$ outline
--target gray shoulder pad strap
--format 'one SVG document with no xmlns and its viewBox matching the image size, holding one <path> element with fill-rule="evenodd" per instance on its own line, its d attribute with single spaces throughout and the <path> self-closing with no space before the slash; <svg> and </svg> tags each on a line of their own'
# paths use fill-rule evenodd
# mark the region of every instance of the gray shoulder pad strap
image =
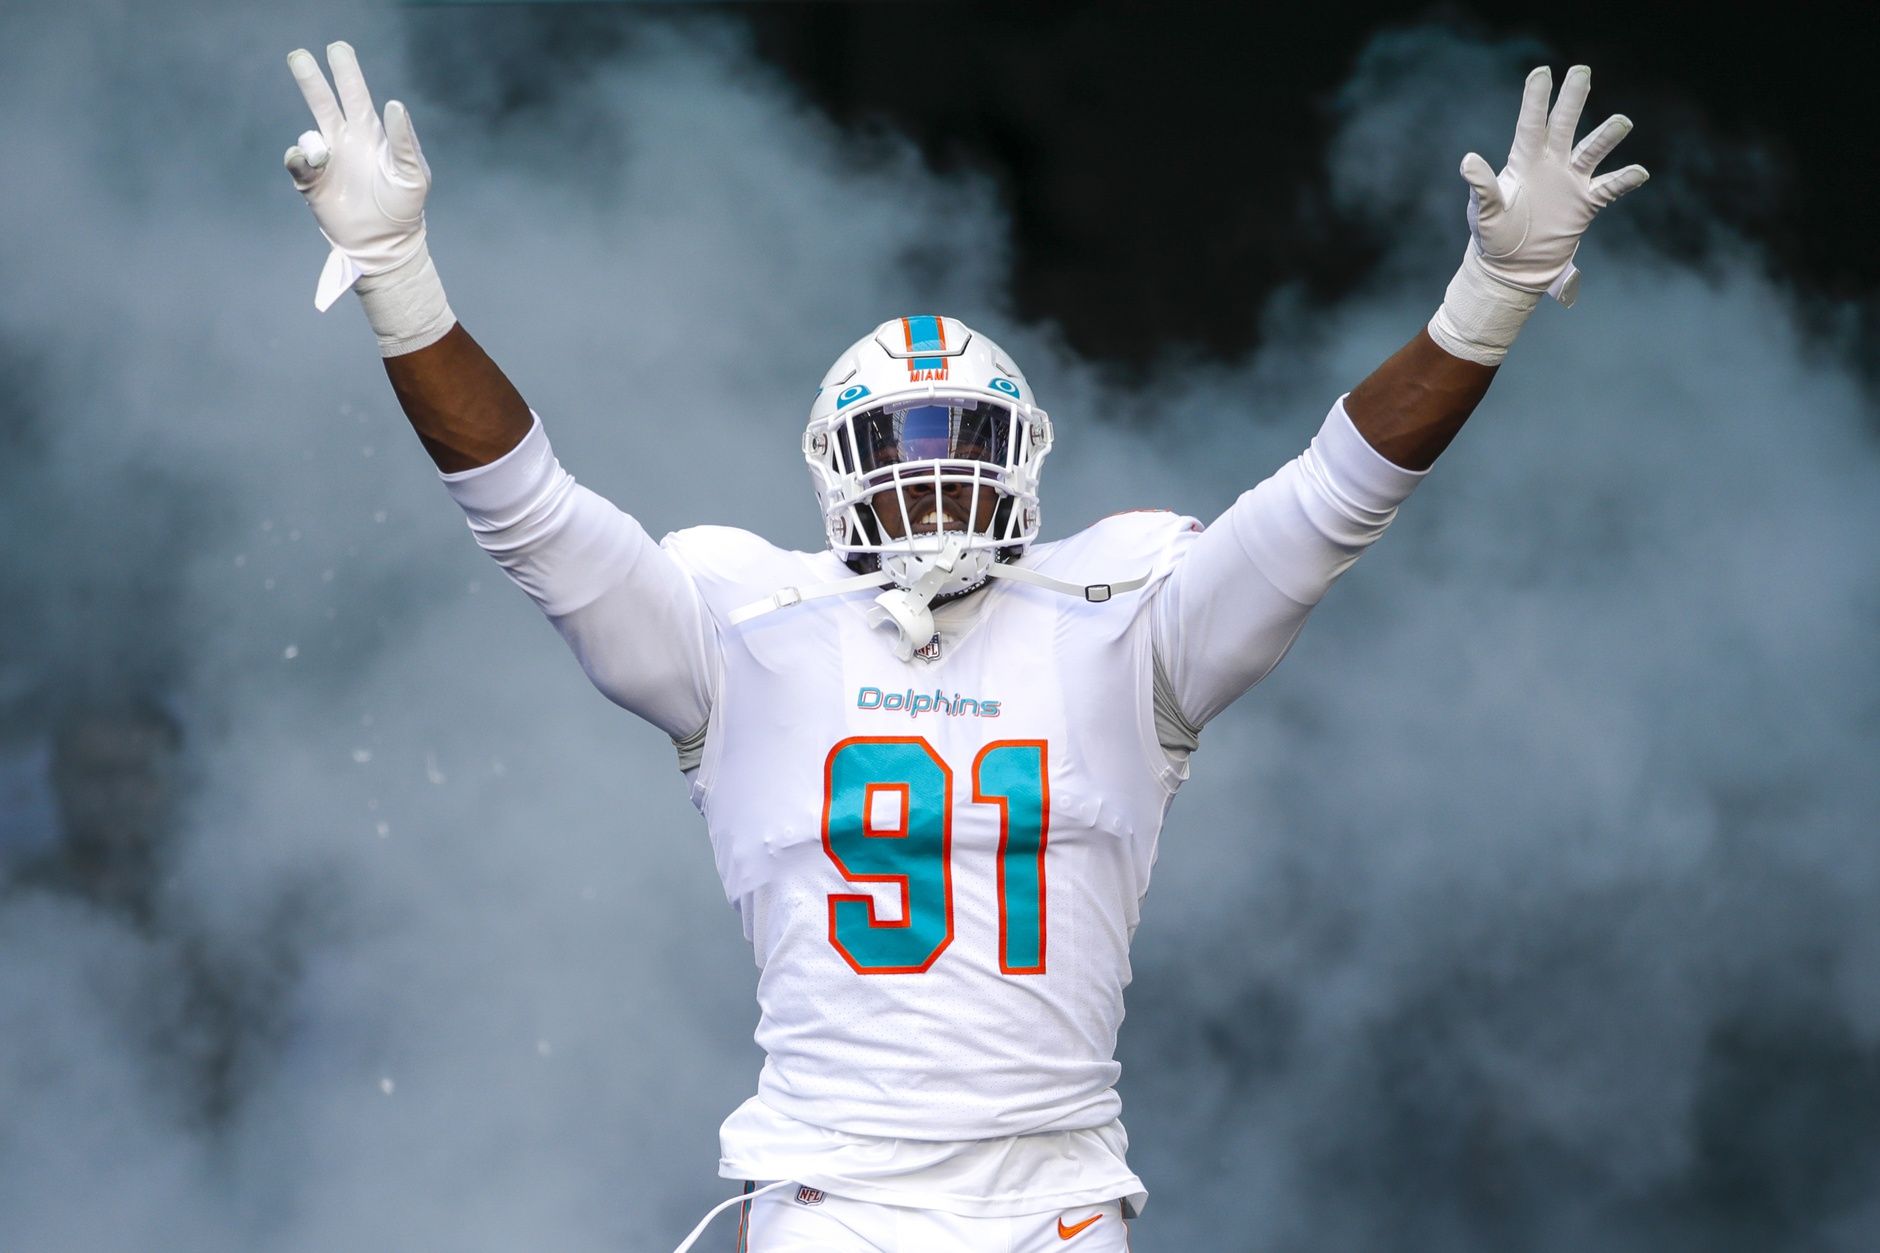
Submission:
<svg viewBox="0 0 1880 1253">
<path fill-rule="evenodd" d="M 1174 758 L 1182 761 L 1198 747 L 1198 736 L 1201 728 L 1189 722 L 1181 711 L 1160 658 L 1152 654 L 1153 670 L 1152 697 L 1153 716 L 1159 745 Z"/>
<path fill-rule="evenodd" d="M 709 723 L 709 718 L 695 732 L 683 738 L 675 737 L 671 740 L 677 753 L 679 768 L 683 774 L 700 766 Z"/>
</svg>

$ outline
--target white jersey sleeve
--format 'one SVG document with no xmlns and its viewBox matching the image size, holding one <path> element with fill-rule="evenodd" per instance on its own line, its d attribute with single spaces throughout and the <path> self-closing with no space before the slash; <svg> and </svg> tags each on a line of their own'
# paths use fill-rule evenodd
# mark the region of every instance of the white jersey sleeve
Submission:
<svg viewBox="0 0 1880 1253">
<path fill-rule="evenodd" d="M 556 460 L 538 416 L 526 438 L 505 456 L 485 466 L 441 476 L 451 495 L 463 509 L 477 542 L 540 608 L 572 648 L 585 672 L 605 696 L 681 741 L 700 735 L 710 712 L 717 671 L 716 635 L 691 579 L 631 516 L 576 481 Z"/>
<path fill-rule="evenodd" d="M 1333 583 L 1382 534 L 1424 474 L 1397 467 L 1373 450 L 1351 423 L 1341 395 L 1307 450 L 1241 497 L 1195 540 L 1157 591 L 1151 616 L 1155 656 L 1180 716 L 1191 732 L 1197 731 L 1279 664 L 1310 612 Z"/>
</svg>

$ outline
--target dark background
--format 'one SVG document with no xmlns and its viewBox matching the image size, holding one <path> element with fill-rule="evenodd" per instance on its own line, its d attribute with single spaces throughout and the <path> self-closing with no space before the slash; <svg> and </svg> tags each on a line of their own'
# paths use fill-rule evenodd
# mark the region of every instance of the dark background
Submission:
<svg viewBox="0 0 1880 1253">
<path fill-rule="evenodd" d="M 748 22 L 758 51 L 841 125 L 909 135 L 937 168 L 991 174 L 1012 224 L 1018 313 L 1060 322 L 1079 351 L 1124 366 L 1145 366 L 1167 351 L 1224 358 L 1247 350 L 1258 311 L 1277 285 L 1301 283 L 1312 297 L 1334 300 L 1370 271 L 1385 243 L 1345 220 L 1329 220 L 1322 190 L 1325 145 L 1337 121 L 1336 94 L 1364 44 L 1386 28 L 1432 24 L 1486 39 L 1531 40 L 1536 63 L 1592 65 L 1596 79 L 1583 130 L 1611 111 L 1640 124 L 1611 163 L 1637 162 L 1692 195 L 1638 197 L 1626 210 L 1645 219 L 1658 247 L 1700 259 L 1721 233 L 1743 233 L 1762 244 L 1770 267 L 1808 301 L 1855 302 L 1861 344 L 1875 344 L 1872 297 L 1880 280 L 1880 197 L 1875 196 L 1871 56 L 1855 6 L 1489 5 L 786 3 L 750 4 L 560 4 L 546 23 L 539 4 L 425 5 L 450 12 L 415 18 L 468 45 L 488 46 L 494 26 L 503 42 L 571 67 L 614 56 L 649 12 L 665 21 L 694 11 Z M 528 68 L 491 104 L 525 109 L 544 82 Z"/>
</svg>

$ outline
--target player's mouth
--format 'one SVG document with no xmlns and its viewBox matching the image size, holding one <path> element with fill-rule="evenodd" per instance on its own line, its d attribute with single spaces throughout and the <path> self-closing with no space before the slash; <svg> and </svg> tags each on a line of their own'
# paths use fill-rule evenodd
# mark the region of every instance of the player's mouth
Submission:
<svg viewBox="0 0 1880 1253">
<path fill-rule="evenodd" d="M 972 501 L 968 498 L 953 499 L 944 497 L 937 501 L 931 499 L 908 502 L 907 515 L 912 521 L 911 533 L 916 535 L 968 531 Z M 982 529 L 986 525 L 987 515 L 983 510 L 977 520 Z"/>
<path fill-rule="evenodd" d="M 929 510 L 915 517 L 914 528 L 916 533 L 933 533 L 950 530 L 966 530 L 966 520 L 946 510 Z"/>
<path fill-rule="evenodd" d="M 901 514 L 907 521 L 905 528 L 893 528 L 905 535 L 926 535 L 967 529 L 968 502 L 956 501 L 922 492 L 918 495 L 910 492 L 904 502 L 904 514 L 901 506 L 892 506 L 892 514 Z M 882 510 L 883 515 L 889 515 L 890 510 Z M 890 519 L 884 516 L 884 522 Z"/>
<path fill-rule="evenodd" d="M 990 525 L 992 503 L 989 492 L 982 492 L 978 502 L 980 506 L 975 517 L 974 507 L 975 499 L 972 493 L 954 491 L 935 493 L 930 486 L 923 485 L 897 494 L 891 492 L 877 495 L 875 508 L 885 531 L 893 538 L 906 538 L 986 529 Z"/>
</svg>

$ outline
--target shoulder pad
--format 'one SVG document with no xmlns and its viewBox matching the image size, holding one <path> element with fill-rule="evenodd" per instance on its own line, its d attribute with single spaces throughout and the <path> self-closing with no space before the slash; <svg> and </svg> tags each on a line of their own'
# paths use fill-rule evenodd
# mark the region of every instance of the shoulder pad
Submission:
<svg viewBox="0 0 1880 1253">
<path fill-rule="evenodd" d="M 1170 570 L 1186 542 L 1201 531 L 1203 525 L 1195 518 L 1160 509 L 1145 509 L 1113 514 L 1058 542 L 1034 547 L 1035 561 L 1025 562 L 1043 572 L 1072 581 L 1120 580 L 1150 571 L 1157 578 Z"/>
<path fill-rule="evenodd" d="M 753 532 L 726 526 L 699 526 L 670 533 L 661 540 L 661 546 L 692 580 L 713 617 L 722 623 L 732 609 L 789 585 L 799 585 L 848 574 L 829 552 L 807 553 L 779 548 Z"/>
</svg>

